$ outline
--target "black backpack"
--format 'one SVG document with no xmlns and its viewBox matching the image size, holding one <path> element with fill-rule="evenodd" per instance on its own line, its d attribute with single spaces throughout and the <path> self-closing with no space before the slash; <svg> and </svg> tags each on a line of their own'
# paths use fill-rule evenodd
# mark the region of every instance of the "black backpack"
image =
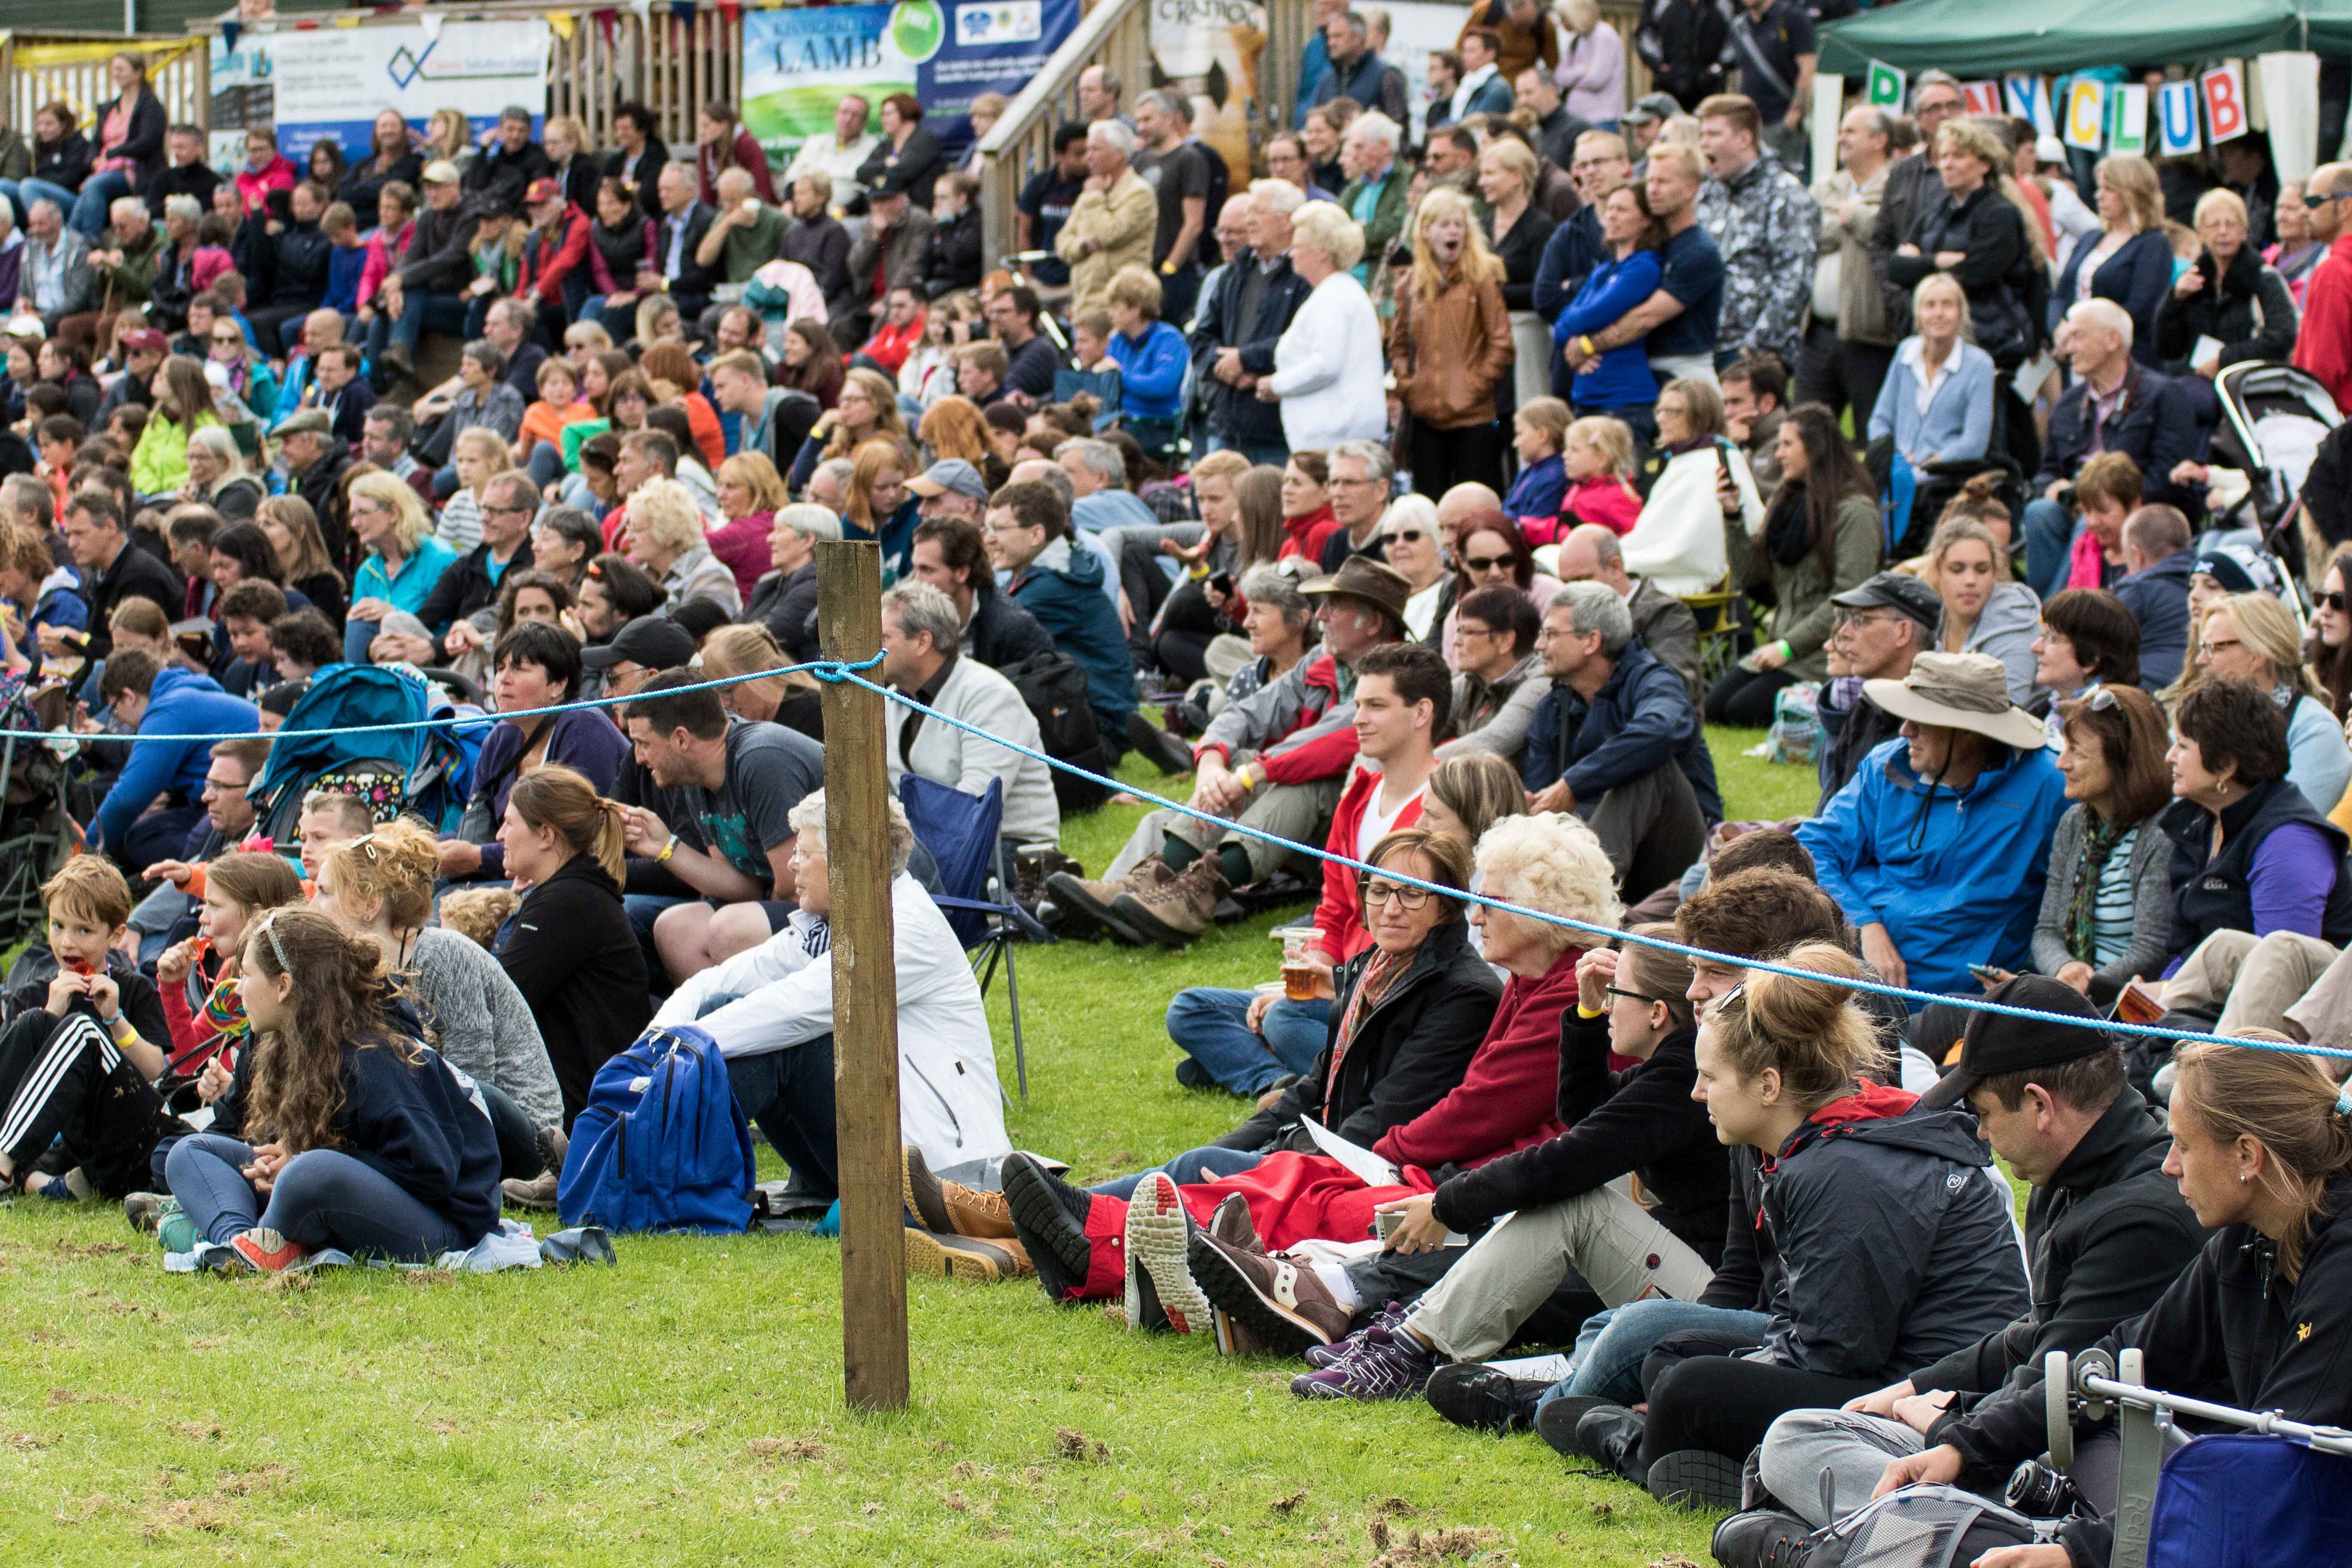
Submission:
<svg viewBox="0 0 2352 1568">
<path fill-rule="evenodd" d="M 1102 774 L 1109 774 L 1115 761 L 1105 746 L 1092 710 L 1087 674 L 1068 655 L 1049 648 L 999 669 L 1015 688 L 1038 724 L 1044 752 L 1050 757 Z M 1057 767 L 1051 771 L 1057 802 L 1063 813 L 1090 813 L 1105 803 L 1110 792 L 1103 786 Z"/>
</svg>

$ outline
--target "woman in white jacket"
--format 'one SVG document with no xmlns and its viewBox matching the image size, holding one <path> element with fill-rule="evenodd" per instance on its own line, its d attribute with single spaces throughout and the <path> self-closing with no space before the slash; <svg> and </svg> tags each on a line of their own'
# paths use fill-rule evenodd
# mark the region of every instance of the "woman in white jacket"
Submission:
<svg viewBox="0 0 2352 1568">
<path fill-rule="evenodd" d="M 791 812 L 798 909 L 769 942 L 686 980 L 655 1016 L 656 1026 L 695 1022 L 710 1034 L 726 1058 L 735 1098 L 804 1185 L 821 1193 L 838 1193 L 832 1038 L 835 1005 L 828 921 L 830 900 L 824 791 L 806 795 Z M 894 920 L 902 1137 L 937 1172 L 1009 1152 L 991 1035 L 981 994 L 959 941 L 925 889 L 905 870 L 915 839 L 903 811 L 894 798 L 888 802 L 890 889 Z"/>
<path fill-rule="evenodd" d="M 1720 490 L 1727 478 L 1737 496 L 1739 522 L 1752 533 L 1761 528 L 1764 509 L 1745 454 L 1727 439 L 1720 394 L 1711 382 L 1684 377 L 1665 384 L 1654 405 L 1660 451 L 1667 458 L 1633 528 L 1620 542 L 1625 572 L 1651 581 L 1664 594 L 1685 596 L 1711 592 L 1721 584 L 1728 565 L 1724 531 L 1728 514 Z"/>
<path fill-rule="evenodd" d="M 1347 439 L 1383 440 L 1387 433 L 1386 373 L 1379 319 L 1364 289 L 1349 270 L 1362 258 L 1362 228 L 1333 202 L 1305 203 L 1293 216 L 1293 237 L 1288 256 L 1296 271 L 1313 289 L 1276 343 L 1274 373 L 1259 381 L 1255 394 L 1261 400 L 1279 401 L 1286 441 L 1292 450 L 1327 450 Z"/>
</svg>

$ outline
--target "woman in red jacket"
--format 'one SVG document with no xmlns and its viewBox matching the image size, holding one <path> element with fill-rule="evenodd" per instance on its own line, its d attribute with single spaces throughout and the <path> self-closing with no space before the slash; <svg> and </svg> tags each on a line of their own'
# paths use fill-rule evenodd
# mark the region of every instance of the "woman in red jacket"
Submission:
<svg viewBox="0 0 2352 1568">
<path fill-rule="evenodd" d="M 537 311 L 536 335 L 550 346 L 560 344 L 562 331 L 579 312 L 593 289 L 587 263 L 592 223 L 587 215 L 567 199 L 561 180 L 544 175 L 531 183 L 524 197 L 532 226 L 524 241 L 514 296 L 532 305 Z"/>
<path fill-rule="evenodd" d="M 1026 1154 L 1007 1156 L 1002 1173 L 1010 1217 L 1049 1296 L 1059 1302 L 1102 1299 L 1150 1283 L 1160 1300 L 1207 1299 L 1229 1313 L 1263 1297 L 1318 1343 L 1348 1332 L 1345 1276 L 1266 1258 L 1189 1246 L 1184 1214 L 1204 1226 L 1229 1198 L 1240 1197 L 1255 1235 L 1273 1251 L 1312 1238 L 1355 1241 L 1370 1236 L 1373 1211 L 1381 1204 L 1434 1189 L 1438 1171 L 1472 1167 L 1559 1133 L 1555 1100 L 1560 1015 L 1574 1003 L 1584 934 L 1578 929 L 1473 905 L 1469 917 L 1483 934 L 1484 957 L 1510 975 L 1494 1018 L 1457 1086 L 1423 1111 L 1349 1157 L 1283 1152 L 1223 1180 L 1183 1185 L 1155 1173 L 1125 1203 L 1064 1183 Z M 1476 851 L 1477 894 L 1590 925 L 1614 929 L 1622 915 L 1607 858 L 1588 826 L 1570 815 L 1507 817 L 1486 831 Z"/>
</svg>

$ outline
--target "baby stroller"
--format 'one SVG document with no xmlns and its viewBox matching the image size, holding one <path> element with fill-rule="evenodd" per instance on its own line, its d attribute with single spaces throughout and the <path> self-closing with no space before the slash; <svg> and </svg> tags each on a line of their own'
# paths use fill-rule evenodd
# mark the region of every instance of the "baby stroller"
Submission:
<svg viewBox="0 0 2352 1568">
<path fill-rule="evenodd" d="M 404 667 L 338 665 L 320 672 L 293 709 L 273 743 L 266 769 L 251 791 L 260 833 L 283 845 L 295 841 L 303 798 L 316 789 L 357 795 L 367 800 L 377 822 L 388 822 L 406 811 L 438 830 L 453 826 L 470 789 L 473 764 L 491 719 L 442 727 L 347 732 L 352 728 L 463 716 L 459 707 L 415 670 Z"/>
<path fill-rule="evenodd" d="M 75 778 L 70 752 L 62 757 L 46 742 L 30 738 L 27 732 L 63 729 L 71 718 L 73 700 L 68 685 L 58 679 L 37 684 L 17 674 L 0 677 L 0 948 L 11 948 L 41 930 L 47 917 L 39 888 L 75 849 L 80 838 L 77 822 L 90 816 L 89 803 L 74 800 Z"/>
<path fill-rule="evenodd" d="M 2311 558 L 2352 537 L 2352 455 L 2340 430 L 2344 418 L 2327 390 L 2315 376 L 2292 365 L 2267 362 L 2243 362 L 2221 369 L 2213 384 L 2222 415 L 2213 437 L 2210 468 L 2243 473 L 2243 485 L 2217 473 L 2210 500 L 2210 528 L 2252 530 L 2263 550 L 2284 558 L 2293 577 L 2303 580 L 2318 563 Z"/>
</svg>

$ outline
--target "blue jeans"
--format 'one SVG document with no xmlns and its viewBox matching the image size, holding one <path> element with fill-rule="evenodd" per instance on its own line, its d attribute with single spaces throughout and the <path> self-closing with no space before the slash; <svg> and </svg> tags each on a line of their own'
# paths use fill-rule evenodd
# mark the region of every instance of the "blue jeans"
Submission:
<svg viewBox="0 0 2352 1568">
<path fill-rule="evenodd" d="M 1302 1075 L 1310 1070 L 1328 1042 L 1328 1000 L 1302 1003 L 1278 999 L 1262 1019 L 1263 1035 L 1249 1031 L 1244 1018 L 1255 994 L 1252 991 L 1193 986 L 1179 993 L 1169 1006 L 1166 1024 L 1171 1039 L 1198 1061 L 1221 1084 L 1238 1094 L 1259 1095 L 1285 1075 Z"/>
<path fill-rule="evenodd" d="M 47 200 L 58 207 L 61 216 L 69 218 L 79 199 L 73 191 L 51 182 L 28 176 L 20 182 L 14 182 L 14 197 L 18 209 L 19 226 L 23 224 L 26 209 L 37 200 Z"/>
<path fill-rule="evenodd" d="M 380 629 L 380 623 L 353 618 L 347 621 L 343 642 L 344 662 L 363 665 L 370 662 L 369 647 Z"/>
<path fill-rule="evenodd" d="M 565 471 L 560 448 L 553 443 L 542 439 L 536 443 L 530 454 L 526 465 L 526 470 L 535 488 L 543 491 L 545 487 L 563 478 Z"/>
<path fill-rule="evenodd" d="M 412 291 L 403 295 L 403 308 L 396 321 L 380 312 L 371 328 L 365 352 L 370 361 L 381 363 L 388 348 L 396 345 L 412 353 L 425 333 L 458 336 L 467 325 L 467 303 L 461 296 Z"/>
<path fill-rule="evenodd" d="M 1684 1302 L 1663 1297 L 1654 1297 L 1592 1315 L 1580 1330 L 1571 1357 L 1572 1373 L 1541 1395 L 1538 1405 L 1566 1395 L 1594 1396 L 1629 1406 L 1643 1399 L 1640 1375 L 1643 1363 L 1658 1341 L 1672 1334 L 1699 1329 L 1761 1334 L 1771 1320 L 1765 1313 Z"/>
<path fill-rule="evenodd" d="M 335 1247 L 357 1256 L 381 1256 L 405 1262 L 429 1262 L 444 1252 L 470 1246 L 474 1240 L 387 1176 L 353 1156 L 335 1150 L 312 1150 L 295 1155 L 280 1169 L 266 1206 L 242 1170 L 253 1159 L 250 1146 L 226 1136 L 200 1132 L 175 1142 L 165 1163 L 172 1191 L 205 1240 L 223 1245 L 244 1231 L 262 1226 L 277 1230 L 298 1245 L 314 1250 Z"/>
<path fill-rule="evenodd" d="M 2069 510 L 2045 498 L 2027 501 L 2022 513 L 2028 584 L 2042 600 L 2063 588 L 2065 583 L 2077 521 Z"/>
<path fill-rule="evenodd" d="M 1267 1157 L 1261 1153 L 1206 1146 L 1184 1152 L 1156 1167 L 1086 1188 L 1091 1194 L 1129 1200 L 1145 1177 L 1163 1171 L 1181 1186 L 1213 1181 L 1253 1169 Z"/>
<path fill-rule="evenodd" d="M 131 180 L 127 174 L 119 171 L 106 171 L 89 175 L 79 195 L 73 202 L 68 221 L 72 226 L 86 236 L 95 238 L 107 229 L 110 204 L 117 198 L 133 194 Z"/>
</svg>

